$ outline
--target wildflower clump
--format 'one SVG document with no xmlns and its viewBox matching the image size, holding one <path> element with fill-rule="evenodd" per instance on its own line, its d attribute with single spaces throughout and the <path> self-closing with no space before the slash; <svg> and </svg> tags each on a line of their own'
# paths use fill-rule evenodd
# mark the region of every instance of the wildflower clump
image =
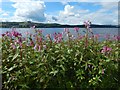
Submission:
<svg viewBox="0 0 120 90">
<path fill-rule="evenodd" d="M 62 88 L 67 89 L 71 88 L 75 89 L 82 88 L 114 88 L 119 87 L 117 83 L 118 83 L 118 75 L 117 77 L 118 69 L 118 63 L 119 47 L 118 49 L 119 44 L 119 40 L 118 36 L 115 36 L 110 38 L 106 40 L 100 41 L 99 40 L 100 35 L 94 35 L 90 27 L 90 22 L 85 22 L 85 28 L 86 32 L 84 36 L 79 33 L 80 28 L 76 27 L 74 29 L 77 34 L 77 36 L 72 35 L 69 30 L 68 28 L 65 28 L 64 32 L 60 33 L 54 33 L 53 35 L 49 34 L 45 36 L 42 35 L 42 30 L 37 30 L 34 25 L 32 29 L 35 29 L 35 34 L 26 33 L 27 35 L 28 36 L 24 37 L 20 33 L 16 31 L 8 32 L 2 34 L 2 47 L 0 48 L 2 51 L 2 78 L 3 84 L 2 82 L 3 89 L 13 90 L 36 90 L 48 88 Z"/>
</svg>

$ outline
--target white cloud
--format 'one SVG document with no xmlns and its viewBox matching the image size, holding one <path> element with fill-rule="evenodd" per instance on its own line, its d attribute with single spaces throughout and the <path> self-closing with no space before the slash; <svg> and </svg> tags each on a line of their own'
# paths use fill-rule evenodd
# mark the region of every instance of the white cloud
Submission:
<svg viewBox="0 0 120 90">
<path fill-rule="evenodd" d="M 3 13 L 2 16 L 6 16 L 5 17 L 10 15 L 7 13 Z"/>
<path fill-rule="evenodd" d="M 7 11 L 2 10 L 2 8 L 0 8 L 0 19 L 1 17 L 0 21 L 5 21 L 7 18 L 5 18 L 9 16 L 9 12 Z M 3 20 L 2 19 L 3 17 Z"/>
<path fill-rule="evenodd" d="M 88 13 L 90 11 L 88 10 L 83 10 L 81 9 L 79 10 L 74 7 L 76 6 L 66 5 L 65 4 L 64 11 L 60 11 L 59 14 L 59 15 L 57 19 L 59 19 L 57 21 L 62 24 L 82 24 L 80 20 L 81 20 L 81 16 L 84 14 Z"/>
<path fill-rule="evenodd" d="M 74 7 L 76 6 L 67 5 L 64 7 L 64 11 L 60 11 L 58 19 L 58 22 L 64 24 L 83 24 L 83 22 L 87 20 L 91 20 L 94 24 L 118 24 L 117 19 L 118 19 L 117 4 L 118 3 L 112 3 L 114 2 L 109 3 L 107 2 L 105 3 L 93 3 L 96 5 L 98 4 L 102 6 L 102 8 L 96 11 L 92 12 L 88 11 L 90 10 L 84 9 L 79 9 L 79 10 Z M 111 10 L 113 11 L 110 11 Z M 111 13 L 108 13 L 109 12 Z"/>
<path fill-rule="evenodd" d="M 68 1 L 61 0 L 61 2 L 63 5 L 67 5 L 68 3 Z"/>
<path fill-rule="evenodd" d="M 74 7 L 75 6 L 65 5 L 64 11 L 60 11 L 60 17 L 61 15 L 66 17 L 67 16 L 73 16 L 74 14 Z"/>
<path fill-rule="evenodd" d="M 83 22 L 87 20 L 91 20 L 93 23 L 100 24 L 117 24 L 118 22 L 117 23 L 118 16 L 118 12 L 117 10 L 119 9 L 116 9 L 118 4 L 113 2 L 111 3 L 106 2 L 105 4 L 105 2 L 103 3 L 104 2 L 98 3 L 99 2 L 95 3 L 95 2 L 92 4 L 96 5 L 100 5 L 103 7 L 97 11 L 91 12 L 89 10 L 85 9 L 78 9 L 74 6 L 69 5 L 67 2 L 63 2 L 63 3 L 65 6 L 63 11 L 60 11 L 58 15 L 56 14 L 45 14 L 45 5 L 43 1 L 39 0 L 25 0 L 27 1 L 21 0 L 10 0 L 16 3 L 12 5 L 16 10 L 13 17 L 9 18 L 5 18 L 2 20 L 6 21 L 4 20 L 8 21 L 6 20 L 13 21 L 24 21 L 29 20 L 33 21 L 46 22 L 54 23 L 69 24 L 83 24 Z M 112 13 L 106 13 L 108 12 L 110 11 L 108 10 L 112 10 Z M 7 16 L 8 15 L 4 13 L 3 16 Z M 0 9 L 1 12 L 3 10 L 1 9 Z M 2 19 L 1 17 L 0 20 Z"/>
<path fill-rule="evenodd" d="M 14 14 L 15 19 L 16 17 L 21 19 L 22 18 L 26 19 L 24 20 L 29 20 L 42 22 L 45 21 L 45 15 L 44 14 L 45 6 L 44 2 L 43 2 L 39 0 L 40 1 L 26 0 L 26 2 L 22 2 L 19 0 L 10 0 L 16 3 L 12 5 L 16 10 Z"/>
<path fill-rule="evenodd" d="M 97 5 L 101 5 L 101 7 L 102 7 L 100 11 L 103 12 L 105 12 L 112 9 L 118 9 L 118 2 L 98 2 L 100 3 L 96 2 L 92 4 Z"/>
</svg>

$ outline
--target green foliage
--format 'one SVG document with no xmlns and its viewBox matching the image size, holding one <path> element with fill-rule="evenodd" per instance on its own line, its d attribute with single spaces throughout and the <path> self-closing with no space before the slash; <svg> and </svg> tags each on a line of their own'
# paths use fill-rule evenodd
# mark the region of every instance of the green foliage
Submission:
<svg viewBox="0 0 120 90">
<path fill-rule="evenodd" d="M 88 46 L 85 46 L 85 43 L 86 37 L 85 37 L 81 39 L 70 40 L 70 36 L 67 42 L 64 40 L 58 43 L 53 42 L 55 41 L 49 41 L 52 39 L 48 38 L 44 38 L 42 42 L 38 42 L 36 38 L 36 40 L 34 40 L 34 44 L 38 43 L 41 47 L 41 50 L 34 49 L 34 46 L 26 45 L 30 42 L 26 41 L 22 41 L 22 46 L 21 48 L 19 44 L 16 44 L 16 48 L 14 50 L 11 46 L 11 43 L 14 43 L 17 38 L 12 39 L 6 36 L 5 35 L 2 39 L 2 73 L 3 89 L 14 90 L 36 90 L 48 88 L 56 88 L 67 89 L 71 88 L 75 89 L 80 88 L 120 88 L 118 85 L 118 75 L 117 77 L 118 71 L 118 54 L 119 50 L 117 46 L 119 45 L 119 42 L 115 41 L 108 41 L 110 40 L 99 42 L 88 38 Z M 103 46 L 108 46 L 112 48 L 111 52 L 109 53 L 101 53 L 101 48 L 102 50 Z M 46 45 L 46 48 L 43 48 L 42 45 Z M 41 36 L 41 34 L 40 33 L 37 37 Z"/>
</svg>

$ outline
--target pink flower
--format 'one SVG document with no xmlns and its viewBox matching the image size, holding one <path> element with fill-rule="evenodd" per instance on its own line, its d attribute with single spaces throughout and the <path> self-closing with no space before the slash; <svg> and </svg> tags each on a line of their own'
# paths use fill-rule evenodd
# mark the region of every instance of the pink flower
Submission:
<svg viewBox="0 0 120 90">
<path fill-rule="evenodd" d="M 34 49 L 34 50 L 41 51 L 41 46 L 37 44 L 35 44 Z"/>
<path fill-rule="evenodd" d="M 101 52 L 102 53 L 110 52 L 112 49 L 112 48 L 105 46 L 104 46 Z"/>
<path fill-rule="evenodd" d="M 79 29 L 79 27 L 76 27 L 74 29 L 77 33 Z"/>
<path fill-rule="evenodd" d="M 16 32 L 18 31 L 12 31 L 11 34 L 12 36 L 17 37 L 22 36 L 21 33 Z"/>
<path fill-rule="evenodd" d="M 34 43 L 31 39 L 30 44 L 31 47 L 32 45 L 33 47 Z"/>
<path fill-rule="evenodd" d="M 35 29 L 35 25 L 31 27 L 33 28 L 34 29 Z"/>
<path fill-rule="evenodd" d="M 62 33 L 55 33 L 53 34 L 55 43 L 60 43 L 62 41 L 63 35 Z"/>
<path fill-rule="evenodd" d="M 5 36 L 12 37 L 12 36 L 11 32 L 8 32 L 8 30 L 5 34 Z"/>
<path fill-rule="evenodd" d="M 36 44 L 35 43 L 34 50 L 36 50 L 38 45 Z"/>
<path fill-rule="evenodd" d="M 22 43 L 18 44 L 20 45 L 20 48 L 22 48 Z"/>
<path fill-rule="evenodd" d="M 84 24 L 87 29 L 90 28 L 91 23 L 88 19 L 88 21 L 85 21 Z"/>
<path fill-rule="evenodd" d="M 50 36 L 52 35 L 48 34 L 47 33 L 46 38 L 50 38 Z"/>
<path fill-rule="evenodd" d="M 39 44 L 38 49 L 39 53 L 41 50 L 41 46 Z"/>
<path fill-rule="evenodd" d="M 120 36 L 114 35 L 113 40 L 119 41 L 120 40 Z"/>
<path fill-rule="evenodd" d="M 4 35 L 6 34 L 2 34 L 2 37 L 6 36 Z"/>
<path fill-rule="evenodd" d="M 18 44 L 22 43 L 22 39 L 20 38 L 16 40 L 15 39 L 16 44 Z"/>
</svg>

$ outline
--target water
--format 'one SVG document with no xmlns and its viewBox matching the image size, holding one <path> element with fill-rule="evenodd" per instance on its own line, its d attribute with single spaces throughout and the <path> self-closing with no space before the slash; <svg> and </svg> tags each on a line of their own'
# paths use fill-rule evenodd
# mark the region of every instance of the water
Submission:
<svg viewBox="0 0 120 90">
<path fill-rule="evenodd" d="M 111 36 L 118 35 L 118 28 L 92 28 L 92 30 L 94 34 L 98 34 L 102 36 L 101 37 L 100 39 L 103 39 L 105 37 L 102 37 L 108 34 L 113 35 Z M 64 31 L 64 28 L 38 28 L 36 29 L 43 30 L 43 35 L 51 34 L 51 35 L 56 32 L 60 32 L 60 33 Z M 36 33 L 35 32 L 32 28 L 16 28 L 17 31 L 21 33 L 22 33 L 23 36 L 26 36 L 26 32 L 28 32 L 32 34 Z M 7 32 L 5 31 L 10 31 L 13 29 L 7 28 L 0 28 L 0 36 L 1 38 L 1 34 Z M 83 35 L 86 33 L 82 32 L 87 30 L 84 28 L 80 28 L 79 32 Z M 76 31 L 75 33 L 74 28 L 69 28 L 70 32 L 74 35 L 76 35 Z"/>
</svg>

